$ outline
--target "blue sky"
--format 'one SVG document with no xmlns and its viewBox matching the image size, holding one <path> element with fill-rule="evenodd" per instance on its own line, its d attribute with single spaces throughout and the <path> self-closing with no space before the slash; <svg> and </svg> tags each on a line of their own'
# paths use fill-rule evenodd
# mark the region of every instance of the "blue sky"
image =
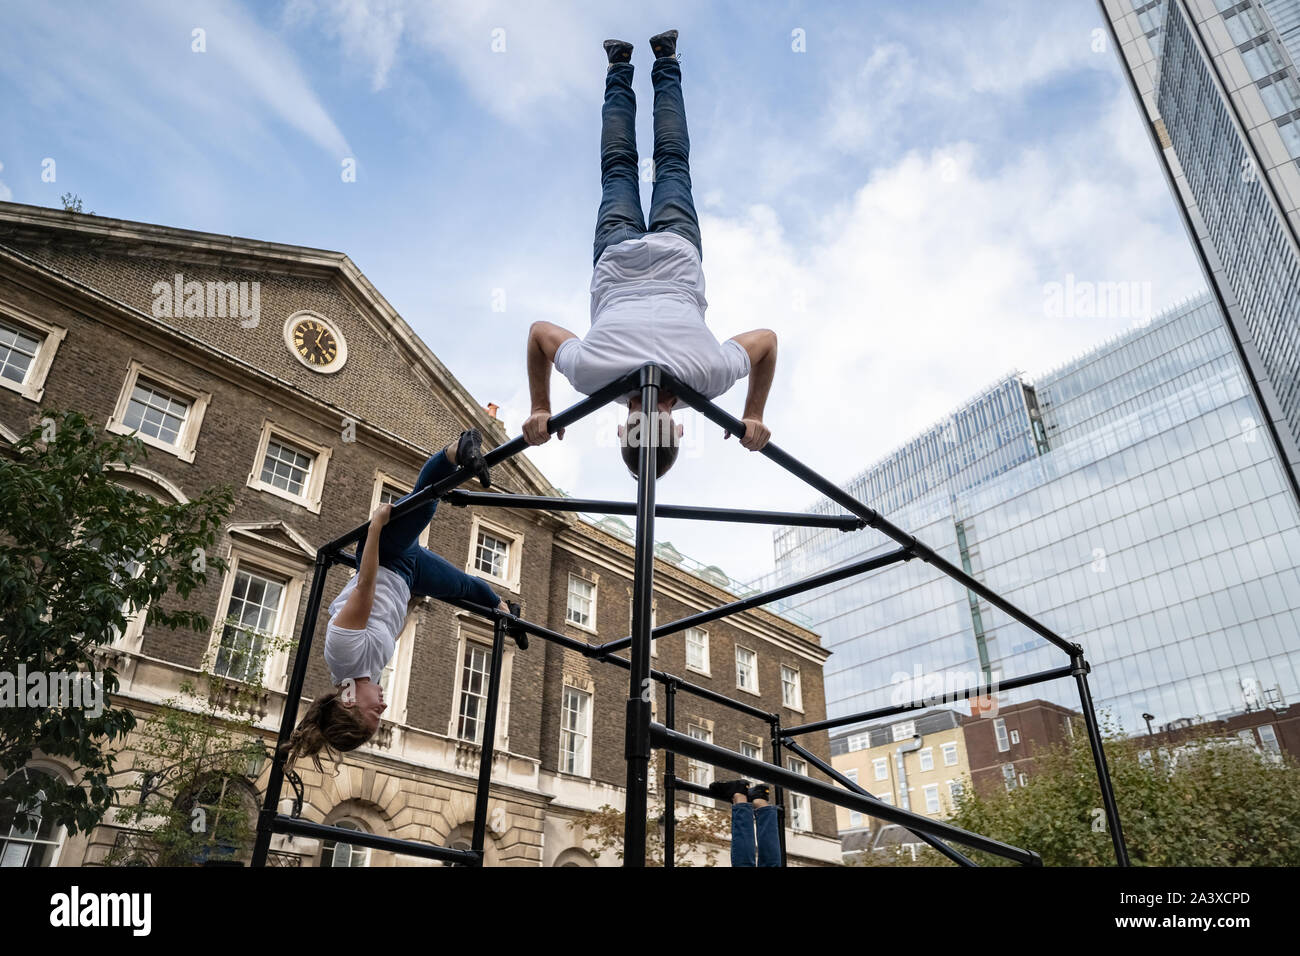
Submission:
<svg viewBox="0 0 1300 956">
<path fill-rule="evenodd" d="M 720 339 L 757 326 L 777 330 L 782 352 L 767 417 L 775 442 L 835 480 L 846 480 L 1008 370 L 1041 373 L 1142 319 L 1132 314 L 1061 318 L 1047 314 L 1044 287 L 1072 275 L 1081 281 L 1147 283 L 1155 311 L 1199 290 L 1203 284 L 1129 93 L 1093 2 L 667 2 L 654 4 L 309 0 L 249 4 L 147 0 L 117 4 L 65 2 L 9 6 L 0 35 L 0 199 L 53 206 L 69 190 L 102 215 L 345 251 L 479 400 L 498 403 L 512 435 L 528 411 L 523 356 L 527 326 L 541 318 L 586 332 L 606 36 L 634 41 L 641 155 L 651 152 L 648 36 L 678 27 L 710 309 L 706 318 Z M 785 509 L 810 504 L 806 489 L 697 418 L 687 417 L 688 448 L 660 500 Z M 529 453 L 555 484 L 582 496 L 632 497 L 632 486 L 610 445 L 608 415 Z M 687 553 L 745 580 L 771 568 L 770 530 L 663 522 L 658 533 Z M 554 408 L 577 397 L 557 376 Z M 57 182 L 41 182 L 41 161 L 56 160 Z M 720 401 L 739 412 L 743 382 Z M 356 182 L 341 179 L 343 160 L 356 160 Z M 192 51 L 194 29 L 203 29 L 207 52 Z"/>
</svg>

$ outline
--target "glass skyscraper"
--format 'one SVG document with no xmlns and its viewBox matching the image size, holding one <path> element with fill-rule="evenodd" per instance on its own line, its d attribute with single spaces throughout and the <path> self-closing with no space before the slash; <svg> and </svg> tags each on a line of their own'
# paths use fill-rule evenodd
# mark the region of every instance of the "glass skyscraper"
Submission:
<svg viewBox="0 0 1300 956">
<path fill-rule="evenodd" d="M 1142 713 L 1151 713 L 1159 724 L 1296 700 L 1300 692 L 1300 515 L 1271 445 L 1261 435 L 1259 411 L 1214 300 L 1205 294 L 1031 382 L 1012 374 L 844 486 L 1052 629 L 1086 648 L 1098 709 L 1110 711 L 1129 733 L 1144 727 Z M 825 668 L 828 711 L 833 717 L 912 699 L 927 678 L 963 687 L 991 672 L 999 681 L 1063 664 L 1061 652 L 929 566 L 915 559 L 789 599 L 834 651 Z M 786 528 L 775 533 L 776 572 L 760 585 L 771 587 L 891 549 L 894 542 L 822 529 Z M 1077 708 L 1074 684 L 1060 681 L 1010 693 L 1007 703 L 1038 696 Z"/>
<path fill-rule="evenodd" d="M 1300 491 L 1300 210 L 1300 0 L 1101 0 L 1156 146 L 1175 195 L 1186 212 L 1186 224 L 1201 253 L 1206 278 L 1223 311 L 1238 354 L 1251 376 L 1250 384 L 1266 416 L 1261 421 L 1281 455 L 1294 491 Z"/>
</svg>

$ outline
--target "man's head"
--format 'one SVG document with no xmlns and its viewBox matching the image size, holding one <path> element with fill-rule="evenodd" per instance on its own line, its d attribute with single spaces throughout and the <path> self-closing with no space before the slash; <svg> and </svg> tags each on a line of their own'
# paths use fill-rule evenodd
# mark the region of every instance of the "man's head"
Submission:
<svg viewBox="0 0 1300 956">
<path fill-rule="evenodd" d="M 656 478 L 660 478 L 674 465 L 680 450 L 680 441 L 684 433 L 684 426 L 673 421 L 671 410 L 677 399 L 669 393 L 660 398 L 657 410 L 650 414 L 643 414 L 639 397 L 631 400 L 626 424 L 618 427 L 618 433 L 622 460 L 633 477 L 637 477 L 641 449 L 644 444 L 657 444 L 656 465 Z"/>
</svg>

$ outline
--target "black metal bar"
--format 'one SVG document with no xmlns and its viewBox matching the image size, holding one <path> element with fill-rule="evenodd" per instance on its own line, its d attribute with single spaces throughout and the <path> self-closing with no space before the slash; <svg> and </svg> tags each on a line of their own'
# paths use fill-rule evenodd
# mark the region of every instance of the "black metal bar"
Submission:
<svg viewBox="0 0 1300 956">
<path fill-rule="evenodd" d="M 819 515 L 800 512 L 781 512 L 660 504 L 656 503 L 655 514 L 657 518 L 696 519 L 724 522 L 829 528 L 847 531 L 862 529 L 866 523 L 855 515 Z M 473 505 L 523 510 L 550 510 L 608 515 L 636 515 L 636 503 L 595 499 L 567 498 L 471 491 L 456 489 L 443 494 L 442 499 L 448 503 L 460 507 Z"/>
<path fill-rule="evenodd" d="M 314 634 L 330 563 L 325 552 L 317 551 L 314 571 L 289 683 L 286 692 L 277 744 L 274 748 L 264 801 L 259 816 L 251 866 L 258 867 L 265 866 L 274 830 L 273 823 L 277 815 L 282 790 L 286 757 L 281 749 L 289 740 L 294 730 L 306 676 Z"/>
<path fill-rule="evenodd" d="M 634 868 L 646 865 L 646 820 L 648 809 L 648 772 L 651 749 L 649 737 L 650 711 L 648 693 L 652 692 L 650 656 L 654 559 L 654 527 L 657 454 L 660 437 L 658 411 L 661 371 L 656 365 L 646 365 L 640 372 L 641 411 L 646 425 L 640 428 L 636 520 L 629 691 L 625 732 L 625 755 L 627 762 L 625 805 L 624 866 Z"/>
<path fill-rule="evenodd" d="M 912 556 L 904 547 L 838 569 L 818 574 L 806 579 L 733 602 L 658 626 L 652 632 L 652 640 L 754 608 L 785 597 L 841 580 L 900 561 L 910 560 Z M 618 650 L 630 644 L 632 638 L 624 637 L 598 645 L 606 651 Z"/>
<path fill-rule="evenodd" d="M 1035 852 L 1013 847 L 996 840 L 886 804 L 871 801 L 864 797 L 783 768 L 739 754 L 667 729 L 657 722 L 650 725 L 650 735 L 653 746 L 673 750 L 679 754 L 734 771 L 744 776 L 782 785 L 787 789 L 840 806 L 870 814 L 910 829 L 928 833 L 1026 865 L 1041 865 L 1041 857 Z"/>
<path fill-rule="evenodd" d="M 998 681 L 995 686 L 989 685 L 966 688 L 953 694 L 945 693 L 938 702 L 928 698 L 840 717 L 812 722 L 785 729 L 784 734 L 788 737 L 799 736 L 807 733 L 875 720 L 914 710 L 924 709 L 939 703 L 947 703 L 1014 689 L 1056 679 L 1075 676 L 1075 666 L 1070 664 L 1011 679 Z"/>
<path fill-rule="evenodd" d="M 479 865 L 478 855 L 472 850 L 458 850 L 394 838 L 362 831 L 327 825 L 287 816 L 279 815 L 273 821 L 275 831 L 356 845 L 424 858 L 469 865 Z"/>
<path fill-rule="evenodd" d="M 793 740 L 787 737 L 783 742 L 786 747 L 799 755 L 810 764 L 816 767 L 832 779 L 853 792 L 860 794 L 875 802 L 884 804 L 878 798 L 808 750 Z M 909 830 L 943 855 L 959 865 L 973 867 L 979 865 L 967 857 L 936 838 L 927 834 Z"/>
<path fill-rule="evenodd" d="M 492 766 L 494 759 L 495 732 L 498 714 L 505 632 L 505 620 L 498 614 L 494 623 L 493 648 L 482 742 L 480 746 L 480 762 L 476 795 L 476 803 L 471 848 L 479 857 L 479 865 L 482 865 L 491 784 Z"/>
<path fill-rule="evenodd" d="M 638 376 L 634 373 L 607 386 L 548 420 L 548 433 L 553 433 L 578 421 L 634 387 Z M 390 520 L 394 520 L 422 506 L 428 499 L 441 497 L 471 477 L 469 469 L 461 466 L 446 478 L 407 496 L 394 506 Z M 525 437 L 521 435 L 485 453 L 484 460 L 491 467 L 525 450 L 530 447 Z M 367 521 L 322 547 L 325 552 L 336 552 L 358 541 L 368 526 Z"/>
<path fill-rule="evenodd" d="M 712 794 L 707 787 L 682 779 L 678 778 L 673 781 L 676 790 L 698 795 L 713 800 L 717 799 L 716 795 Z M 672 750 L 666 750 L 665 753 L 672 753 Z"/>
<path fill-rule="evenodd" d="M 675 755 L 672 751 L 664 750 L 665 766 L 664 782 L 665 798 L 664 821 L 664 868 L 675 868 L 675 835 L 676 815 L 675 811 L 676 791 Z M 675 730 L 676 684 L 671 681 L 665 683 L 665 726 Z"/>
<path fill-rule="evenodd" d="M 627 669 L 631 666 L 630 660 L 603 650 L 601 646 L 570 637 L 537 624 L 464 600 L 450 599 L 443 602 L 494 620 L 499 614 L 530 634 L 581 653 L 587 657 L 609 663 Z M 658 682 L 675 682 L 678 689 L 697 697 L 714 702 L 770 723 L 773 714 L 741 701 L 737 701 L 709 688 L 694 684 L 672 674 L 651 668 L 648 675 Z"/>
<path fill-rule="evenodd" d="M 867 525 L 891 538 L 903 547 L 982 597 L 1068 654 L 1073 655 L 1079 648 L 1056 633 L 941 556 L 914 536 L 894 525 L 878 513 L 811 469 L 777 446 L 769 442 L 760 453 L 764 455 L 851 513 L 863 518 Z M 746 425 L 665 371 L 664 387 L 672 390 L 677 396 L 710 420 L 739 437 L 745 434 Z"/>
<path fill-rule="evenodd" d="M 774 805 L 777 809 L 778 817 L 778 832 L 781 866 L 788 866 L 788 858 L 786 840 L 786 820 L 787 806 L 784 788 L 776 783 L 774 791 Z M 782 767 L 782 739 L 779 714 L 774 714 L 770 722 L 770 730 L 772 754 L 772 763 L 778 767 Z"/>
<path fill-rule="evenodd" d="M 1080 654 L 1076 661 L 1075 676 L 1079 692 L 1082 710 L 1097 773 L 1105 812 L 1118 867 L 1130 867 L 1129 855 L 1123 835 L 1117 806 L 1103 744 L 1087 679 L 1089 666 Z"/>
</svg>

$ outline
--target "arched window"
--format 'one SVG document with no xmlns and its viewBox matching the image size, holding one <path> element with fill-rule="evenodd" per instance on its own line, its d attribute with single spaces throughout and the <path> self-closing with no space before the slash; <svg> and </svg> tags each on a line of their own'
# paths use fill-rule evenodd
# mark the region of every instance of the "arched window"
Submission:
<svg viewBox="0 0 1300 956">
<path fill-rule="evenodd" d="M 55 824 L 41 813 L 41 805 L 45 798 L 45 790 L 37 792 L 34 805 L 28 805 L 25 825 L 20 826 L 16 818 L 20 806 L 14 801 L 0 802 L 0 867 L 39 867 L 54 866 L 62 843 L 64 828 Z M 29 781 L 37 783 L 54 779 L 50 773 L 36 768 L 23 768 L 10 777 L 22 775 Z"/>
<path fill-rule="evenodd" d="M 326 840 L 323 845 L 322 856 L 320 864 L 323 867 L 365 867 L 369 865 L 370 849 L 334 840 Z M 346 829 L 365 832 L 363 827 L 353 820 L 338 820 L 334 825 Z"/>
<path fill-rule="evenodd" d="M 190 817 L 191 831 L 201 838 L 192 857 L 193 862 L 202 864 L 211 861 L 232 861 L 249 856 L 251 848 L 252 819 L 257 807 L 246 782 L 235 777 L 214 775 L 205 780 L 177 801 L 177 807 Z"/>
</svg>

